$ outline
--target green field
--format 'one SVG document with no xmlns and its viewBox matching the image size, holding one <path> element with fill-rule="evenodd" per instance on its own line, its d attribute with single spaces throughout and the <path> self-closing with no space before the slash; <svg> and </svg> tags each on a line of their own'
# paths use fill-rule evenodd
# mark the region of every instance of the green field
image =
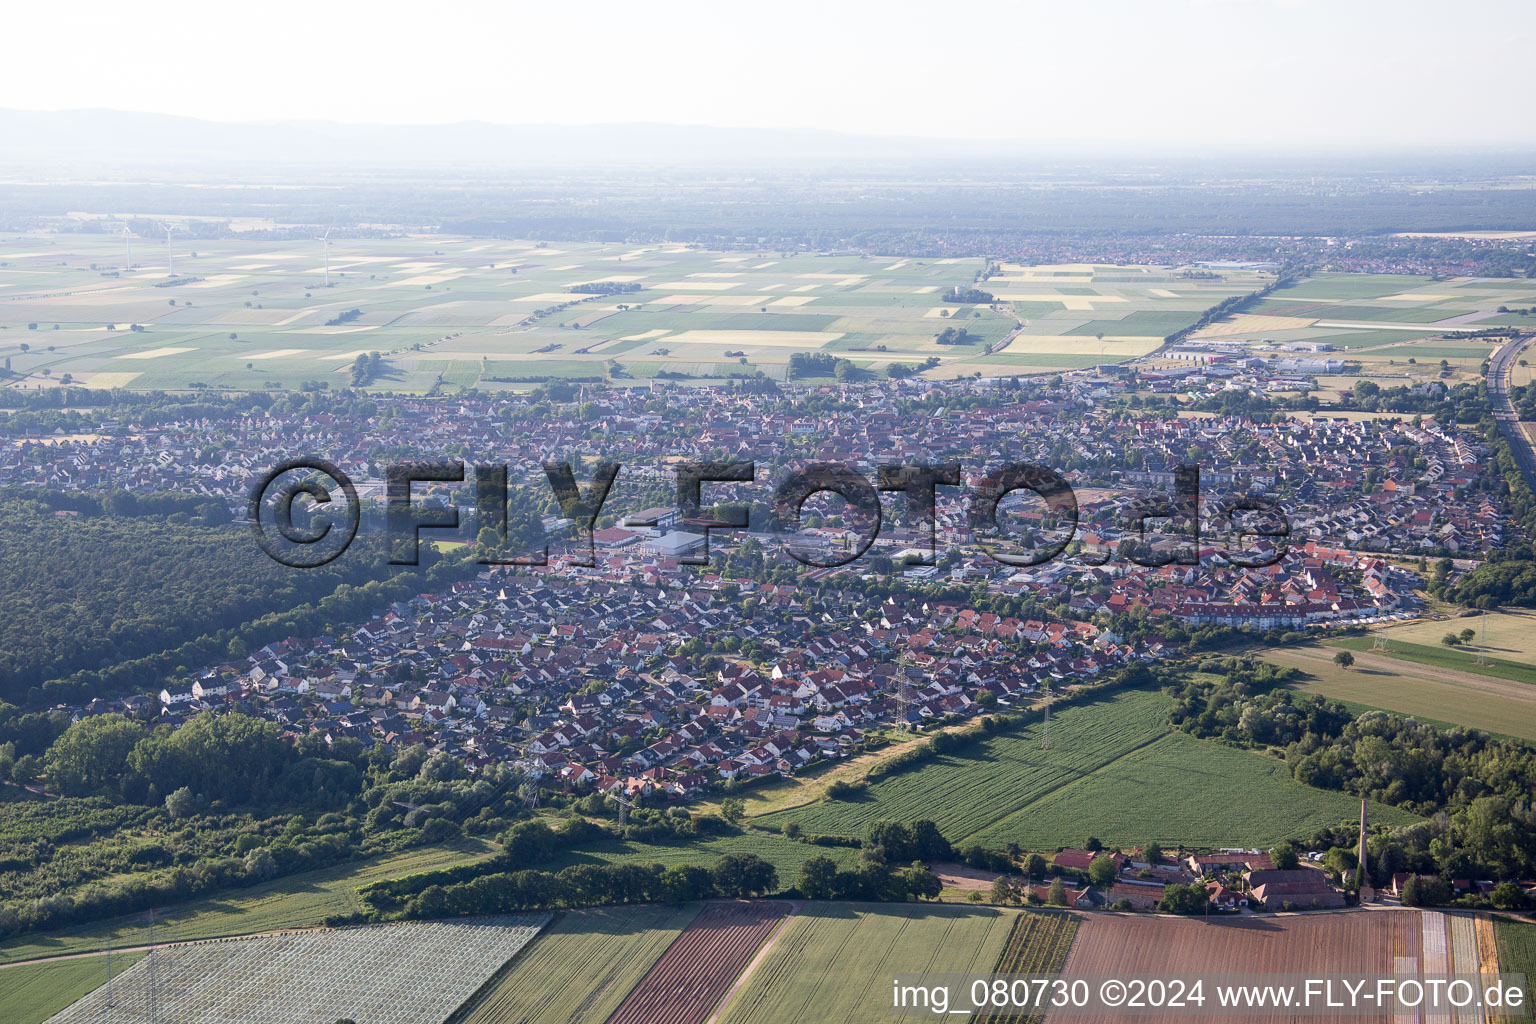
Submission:
<svg viewBox="0 0 1536 1024">
<path fill-rule="evenodd" d="M 1482 655 L 1483 663 L 1478 662 L 1479 652 L 1470 653 L 1465 649 L 1415 643 L 1389 638 L 1390 650 L 1381 652 L 1389 657 L 1452 670 L 1536 685 L 1536 667 Z M 1329 642 L 1326 646 L 1356 651 L 1372 651 L 1375 640 L 1368 637 L 1352 637 Z"/>
<path fill-rule="evenodd" d="M 1506 973 L 1523 973 L 1526 978 L 1526 1005 L 1530 1006 L 1536 998 L 1536 922 L 1526 919 L 1518 919 L 1502 916 L 1495 916 L 1494 923 L 1500 971 Z"/>
<path fill-rule="evenodd" d="M 1079 919 L 1070 913 L 1030 913 L 1017 916 L 1007 945 L 994 969 L 995 974 L 1057 974 L 1065 962 L 1076 934 Z M 1042 1013 L 1022 1019 L 1007 1008 L 992 1008 L 987 1012 L 974 1015 L 972 1024 L 1035 1024 L 1045 1018 Z"/>
<path fill-rule="evenodd" d="M 889 907 L 832 903 L 806 903 L 795 913 L 743 988 L 731 1000 L 722 1017 L 722 1024 L 820 1024 L 831 1021 L 855 1024 L 891 1021 L 891 978 L 896 975 L 990 972 L 1005 946 L 1017 911 L 915 904 Z"/>
<path fill-rule="evenodd" d="M 1042 749 L 1039 720 L 1013 733 L 986 737 L 952 753 L 879 780 L 851 800 L 828 801 L 762 816 L 758 821 L 778 826 L 796 820 L 805 832 L 859 835 L 869 823 L 886 817 L 906 821 L 932 818 L 952 842 L 974 835 L 1039 798 L 1086 775 L 1167 733 L 1168 698 L 1156 691 L 1126 691 L 1105 698 L 1065 707 L 1052 717 L 1049 750 Z"/>
<path fill-rule="evenodd" d="M 566 912 L 518 955 L 450 1019 L 451 1024 L 602 1024 L 672 941 L 698 914 L 700 903 L 677 906 L 641 906 L 587 909 Z"/>
<path fill-rule="evenodd" d="M 483 859 L 496 851 L 492 844 L 475 839 L 451 846 L 427 847 L 362 862 L 352 862 L 290 876 L 159 910 L 155 936 L 159 942 L 186 941 L 317 925 L 328 916 L 363 911 L 353 889 L 376 881 Z M 0 963 L 100 950 L 108 944 L 123 948 L 146 942 L 145 915 L 137 914 L 85 924 L 53 932 L 22 936 L 0 944 Z"/>
<path fill-rule="evenodd" d="M 1369 650 L 1370 642 L 1336 641 L 1328 645 L 1302 644 L 1257 651 L 1265 660 L 1303 673 L 1294 688 L 1333 699 L 1417 717 L 1430 722 L 1447 722 L 1492 733 L 1536 740 L 1536 685 L 1493 673 L 1506 671 L 1498 666 L 1453 665 L 1437 655 L 1454 651 L 1424 647 L 1438 656 L 1431 662 L 1405 656 L 1419 647 L 1400 638 L 1423 635 L 1388 629 L 1380 634 L 1389 637 L 1397 653 Z M 1339 643 L 1349 643 L 1356 661 L 1348 670 L 1333 663 Z M 1475 619 L 1435 623 L 1439 635 Z M 1524 667 L 1508 661 L 1517 675 Z M 1526 617 L 1510 617 L 1525 622 Z"/>
<path fill-rule="evenodd" d="M 830 856 L 842 867 L 853 867 L 857 860 L 858 851 L 847 847 L 822 847 L 788 839 L 775 832 L 749 829 L 737 834 L 702 838 L 691 841 L 671 843 L 645 843 L 620 840 L 608 840 L 562 854 L 542 869 L 552 871 L 579 864 L 657 863 L 665 865 L 688 864 L 708 867 L 721 857 L 735 853 L 753 853 L 774 864 L 782 886 L 793 885 L 804 862 L 818 855 Z"/>
<path fill-rule="evenodd" d="M 1091 834 L 1108 845 L 1138 845 L 1150 840 L 1194 846 L 1266 846 L 1284 839 L 1308 835 L 1320 827 L 1359 817 L 1359 799 L 1347 794 L 1308 787 L 1292 780 L 1282 761 L 1174 732 L 1033 803 L 976 836 L 977 841 L 992 849 L 1014 842 L 1027 849 L 1047 849 L 1084 842 Z M 1418 820 L 1413 814 L 1374 804 L 1370 812 L 1374 821 L 1401 825 Z"/>
<path fill-rule="evenodd" d="M 40 1024 L 106 982 L 108 965 L 106 956 L 99 956 L 9 967 L 0 970 L 0 1006 L 5 1007 L 4 1019 L 10 1024 Z M 114 978 L 139 959 L 142 954 L 123 954 L 112 957 L 111 970 Z"/>
<path fill-rule="evenodd" d="M 873 375 L 893 361 L 915 364 L 932 355 L 953 366 L 974 359 L 1018 329 L 1023 335 L 987 373 L 1022 373 L 1133 358 L 1229 295 L 1255 290 L 1263 276 L 1236 270 L 1219 280 L 1179 280 L 1163 268 L 1013 268 L 981 286 L 999 296 L 997 305 L 944 304 L 940 295 L 954 285 L 971 285 L 982 260 L 703 251 L 688 246 L 526 242 L 442 236 L 331 240 L 328 286 L 320 242 L 174 239 L 176 277 L 171 276 L 163 245 L 137 245 L 130 271 L 120 237 L 84 234 L 17 234 L 0 239 L 0 356 L 12 360 L 5 385 L 32 390 L 68 381 L 94 387 L 292 389 L 312 380 L 346 388 L 357 353 L 379 351 L 385 358 L 372 390 L 419 393 L 438 388 L 527 389 L 540 379 L 713 380 L 756 371 L 784 380 L 792 353 L 824 351 L 842 355 Z M 934 337 L 947 326 L 964 326 L 973 343 L 939 347 Z M 639 288 L 605 295 L 571 290 L 603 284 Z"/>
</svg>

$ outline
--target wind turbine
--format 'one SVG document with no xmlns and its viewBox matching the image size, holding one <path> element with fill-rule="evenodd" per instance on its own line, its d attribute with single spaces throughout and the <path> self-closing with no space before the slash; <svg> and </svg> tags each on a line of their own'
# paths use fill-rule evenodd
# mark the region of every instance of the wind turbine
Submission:
<svg viewBox="0 0 1536 1024">
<path fill-rule="evenodd" d="M 166 235 L 168 263 L 168 268 L 170 276 L 175 276 L 174 265 L 174 256 L 171 241 L 172 232 L 174 231 L 174 225 L 160 224 L 161 228 L 165 231 Z"/>
<path fill-rule="evenodd" d="M 126 259 L 125 269 L 130 272 L 132 268 L 131 249 L 131 240 L 132 234 L 127 224 L 123 224 L 122 235 L 125 241 Z"/>
<path fill-rule="evenodd" d="M 324 246 L 324 283 L 326 288 L 330 288 L 329 275 L 329 250 L 328 243 L 329 235 L 334 228 L 328 227 L 321 239 Z"/>
</svg>

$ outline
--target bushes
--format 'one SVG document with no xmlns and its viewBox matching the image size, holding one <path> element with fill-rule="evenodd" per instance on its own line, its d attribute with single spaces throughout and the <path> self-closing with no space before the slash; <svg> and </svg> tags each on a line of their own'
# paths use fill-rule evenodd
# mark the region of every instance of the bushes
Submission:
<svg viewBox="0 0 1536 1024">
<path fill-rule="evenodd" d="M 484 874 L 464 883 L 428 885 L 412 898 L 398 916 L 411 919 L 505 913 L 598 905 L 647 902 L 677 902 L 721 896 L 732 897 L 763 895 L 778 888 L 777 872 L 772 865 L 752 854 L 734 854 L 721 858 L 711 870 L 692 865 L 676 865 L 666 869 L 658 864 L 575 865 L 556 873 L 528 870 Z"/>
</svg>

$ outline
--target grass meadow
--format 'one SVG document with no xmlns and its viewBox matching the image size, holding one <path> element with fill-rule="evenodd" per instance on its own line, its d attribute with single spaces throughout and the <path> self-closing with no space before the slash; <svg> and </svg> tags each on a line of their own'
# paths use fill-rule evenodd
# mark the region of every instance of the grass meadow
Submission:
<svg viewBox="0 0 1536 1024">
<path fill-rule="evenodd" d="M 159 912 L 155 933 L 156 942 L 173 942 L 247 934 L 317 925 L 327 916 L 357 912 L 364 909 L 354 893 L 355 888 L 372 882 L 483 859 L 496 851 L 492 844 L 479 840 L 466 840 L 456 845 L 419 848 L 361 862 L 351 862 L 276 879 L 262 884 L 180 904 Z M 137 914 L 80 925 L 56 931 L 22 936 L 0 943 L 0 963 L 79 953 L 143 944 L 147 937 L 145 914 Z"/>
</svg>

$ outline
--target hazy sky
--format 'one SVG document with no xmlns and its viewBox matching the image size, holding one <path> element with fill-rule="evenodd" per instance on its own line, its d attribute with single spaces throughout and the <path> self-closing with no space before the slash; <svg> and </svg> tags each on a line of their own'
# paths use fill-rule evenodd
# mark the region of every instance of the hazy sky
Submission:
<svg viewBox="0 0 1536 1024">
<path fill-rule="evenodd" d="M 130 3 L 18 3 L 8 11 L 6 55 L 0 62 L 0 107 L 31 109 L 106 107 L 231 120 L 316 119 L 384 123 L 484 120 L 504 123 L 650 121 L 936 136 L 1095 140 L 1193 139 L 1254 142 L 1285 148 L 1301 143 L 1528 143 L 1536 141 L 1536 118 L 1529 110 L 1536 4 L 1529 0 L 1365 0 L 1188 0 L 931 3 L 885 2 L 637 2 L 396 2 Z"/>
</svg>

